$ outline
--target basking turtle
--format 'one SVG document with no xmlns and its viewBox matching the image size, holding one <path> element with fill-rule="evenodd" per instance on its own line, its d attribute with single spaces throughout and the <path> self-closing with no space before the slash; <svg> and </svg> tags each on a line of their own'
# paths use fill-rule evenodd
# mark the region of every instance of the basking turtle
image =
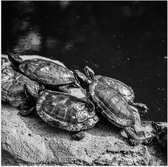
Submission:
<svg viewBox="0 0 168 167">
<path fill-rule="evenodd" d="M 76 132 L 78 132 L 71 137 L 76 140 L 80 140 L 85 137 L 83 130 L 85 130 L 93 127 L 98 121 L 99 120 L 95 113 L 95 107 L 92 102 L 88 100 L 87 102 L 75 97 L 68 94 L 54 91 L 44 90 L 39 92 L 38 95 L 35 95 L 32 89 L 31 90 L 27 84 L 25 87 L 25 91 L 28 97 L 32 98 L 33 97 L 34 97 L 37 114 L 39 115 L 39 117 L 47 123 L 55 127 L 69 131 Z M 29 111 L 23 111 L 22 110 L 21 115 L 25 116 L 29 114 L 31 112 Z"/>
<path fill-rule="evenodd" d="M 87 65 L 84 69 L 85 72 L 90 79 L 95 78 L 93 79 L 100 83 L 108 85 L 110 87 L 111 87 L 116 90 L 125 98 L 128 103 L 137 108 L 140 112 L 141 113 L 147 113 L 148 109 L 148 108 L 145 104 L 141 103 L 137 103 L 133 102 L 135 97 L 135 95 L 133 89 L 129 86 L 120 81 L 113 78 L 103 76 L 99 75 L 95 75 L 94 71 L 89 67 Z M 78 72 L 79 74 L 79 71 Z"/>
<path fill-rule="evenodd" d="M 64 85 L 73 84 L 75 83 L 75 79 L 72 71 L 71 71 L 65 67 L 60 65 L 60 64 L 55 63 L 52 61 L 36 58 L 24 60 L 16 54 L 9 54 L 9 60 L 16 66 L 14 67 L 18 67 L 20 72 L 28 77 L 33 80 L 44 85 L 48 88 L 56 88 L 56 86 L 60 86 Z"/>
<path fill-rule="evenodd" d="M 167 126 L 162 126 L 161 124 L 154 122 L 152 122 L 152 126 L 154 129 L 155 133 L 155 137 L 161 146 L 164 151 L 167 151 Z"/>
<path fill-rule="evenodd" d="M 25 94 L 24 87 L 25 84 L 29 85 L 29 86 L 34 92 L 38 92 L 39 89 L 40 91 L 40 87 L 38 83 L 34 81 L 32 81 L 27 77 L 18 72 L 17 72 L 10 67 L 4 67 L 1 71 L 1 95 L 2 101 L 7 102 L 12 106 L 14 107 L 18 107 L 23 110 L 25 109 L 29 109 L 30 107 L 29 101 Z"/>
<path fill-rule="evenodd" d="M 94 73 L 86 68 L 85 69 L 87 77 L 82 73 L 77 70 L 74 71 L 75 76 L 77 80 L 83 88 L 86 88 L 90 95 L 90 97 L 97 107 L 99 112 L 104 116 L 112 123 L 119 127 L 123 128 L 125 131 L 129 139 L 130 144 L 135 145 L 140 143 L 140 142 L 144 143 L 148 143 L 148 139 L 147 141 L 145 137 L 145 133 L 143 130 L 139 113 L 137 108 L 136 108 L 128 103 L 128 101 L 118 89 L 103 82 L 99 82 L 98 78 L 94 77 Z"/>
</svg>

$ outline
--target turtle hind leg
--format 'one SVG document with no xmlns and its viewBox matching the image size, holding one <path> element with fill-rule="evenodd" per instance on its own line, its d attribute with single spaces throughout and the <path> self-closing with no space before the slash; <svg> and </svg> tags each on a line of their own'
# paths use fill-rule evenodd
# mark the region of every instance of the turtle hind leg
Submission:
<svg viewBox="0 0 168 167">
<path fill-rule="evenodd" d="M 135 129 L 134 131 L 131 127 L 127 127 L 124 129 L 128 137 L 127 141 L 131 146 L 135 146 L 140 144 L 140 139 L 136 132 L 135 133 Z"/>
<path fill-rule="evenodd" d="M 144 131 L 141 131 L 137 132 L 137 133 L 140 138 L 142 138 L 141 141 L 142 144 L 147 145 L 151 144 L 151 143 L 153 140 L 155 136 L 147 137 L 146 136 L 145 132 Z"/>
<path fill-rule="evenodd" d="M 146 136 L 144 131 L 140 131 L 136 132 L 136 131 L 129 127 L 128 127 L 124 129 L 126 130 L 125 131 L 128 137 L 128 138 L 127 140 L 130 145 L 135 146 L 141 144 L 145 145 L 149 145 L 153 140 L 155 137 L 156 136 L 146 137 Z"/>
<path fill-rule="evenodd" d="M 83 131 L 79 131 L 81 132 L 77 132 L 73 134 L 72 133 L 71 139 L 72 137 L 72 140 L 80 141 L 81 140 L 85 137 L 85 132 Z"/>
</svg>

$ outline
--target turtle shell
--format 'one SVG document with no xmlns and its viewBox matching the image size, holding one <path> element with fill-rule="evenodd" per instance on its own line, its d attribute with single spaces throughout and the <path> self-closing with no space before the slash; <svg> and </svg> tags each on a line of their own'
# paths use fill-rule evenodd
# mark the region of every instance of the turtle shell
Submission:
<svg viewBox="0 0 168 167">
<path fill-rule="evenodd" d="M 1 70 L 1 95 L 2 101 L 7 102 L 8 102 L 14 107 L 18 107 L 22 104 L 25 104 L 27 100 L 27 98 L 24 92 L 24 85 L 26 84 L 30 86 L 33 90 L 37 92 L 39 88 L 39 84 L 34 81 L 32 81 L 27 77 L 18 72 L 14 71 L 11 67 L 6 67 Z"/>
<path fill-rule="evenodd" d="M 133 89 L 127 85 L 120 81 L 109 77 L 105 77 L 100 75 L 96 75 L 95 78 L 95 80 L 98 82 L 102 82 L 100 83 L 106 84 L 110 87 L 111 87 L 120 93 L 127 101 L 127 102 L 131 102 L 133 101 L 135 97 Z"/>
<path fill-rule="evenodd" d="M 81 100 L 67 94 L 65 94 L 57 92 L 45 90 L 41 95 L 38 100 L 36 105 L 36 109 L 38 114 L 44 121 L 53 126 L 56 127 L 70 131 L 78 131 L 86 129 L 91 128 L 98 122 L 98 117 L 95 115 L 94 106 L 91 102 L 86 103 Z"/>
<path fill-rule="evenodd" d="M 90 93 L 92 97 L 94 102 L 98 105 L 99 111 L 101 114 L 105 116 L 108 120 L 114 124 L 119 127 L 129 127 L 129 126 L 133 127 L 135 124 L 135 118 L 133 108 L 130 107 L 124 97 L 114 89 L 113 88 L 101 83 L 93 82 L 90 86 Z"/>
<path fill-rule="evenodd" d="M 43 84 L 47 85 L 51 85 L 51 86 L 67 84 L 75 82 L 75 79 L 73 75 L 73 72 L 66 68 L 62 66 L 51 61 L 39 59 L 38 58 L 34 58 L 32 59 L 23 61 L 20 65 L 19 68 L 22 72 L 24 74 L 30 78 L 31 79 Z"/>
</svg>

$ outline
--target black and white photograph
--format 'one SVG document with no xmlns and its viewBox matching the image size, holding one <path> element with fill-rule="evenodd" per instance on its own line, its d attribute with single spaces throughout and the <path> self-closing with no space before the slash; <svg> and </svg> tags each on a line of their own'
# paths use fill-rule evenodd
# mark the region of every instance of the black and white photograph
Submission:
<svg viewBox="0 0 168 167">
<path fill-rule="evenodd" d="M 37 1 L 21 0 L 15 1 L 1 0 L 1 7 L 1 166 L 167 166 L 167 79 L 167 0 L 153 1 L 74 1 L 70 0 L 46 1 Z"/>
</svg>

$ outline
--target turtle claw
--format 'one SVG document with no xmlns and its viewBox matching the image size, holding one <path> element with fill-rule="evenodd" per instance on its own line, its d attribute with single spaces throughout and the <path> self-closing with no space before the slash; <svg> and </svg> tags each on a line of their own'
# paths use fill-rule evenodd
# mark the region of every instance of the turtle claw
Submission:
<svg viewBox="0 0 168 167">
<path fill-rule="evenodd" d="M 19 111 L 19 114 L 22 116 L 27 116 L 31 114 L 33 112 L 34 108 L 34 107 L 30 108 L 29 110 L 25 110 L 23 109 Z"/>
<path fill-rule="evenodd" d="M 141 103 L 133 103 L 132 105 L 137 108 L 140 113 L 144 114 L 148 113 L 148 108 L 145 104 Z"/>
<path fill-rule="evenodd" d="M 148 145 L 152 143 L 152 142 L 155 137 L 153 136 L 151 137 L 149 137 L 143 140 L 142 144 L 144 145 Z"/>
<path fill-rule="evenodd" d="M 141 103 L 137 103 L 131 102 L 131 105 L 137 108 L 139 112 L 139 113 L 143 114 L 147 114 L 148 112 L 148 108 L 146 104 Z"/>
<path fill-rule="evenodd" d="M 21 110 L 17 113 L 20 114 L 22 116 L 28 116 L 30 114 L 26 111 L 28 110 Z"/>
<path fill-rule="evenodd" d="M 140 144 L 140 141 L 136 139 L 127 139 L 128 143 L 132 146 L 136 146 Z"/>
<path fill-rule="evenodd" d="M 79 131 L 81 132 L 76 133 L 71 136 L 72 140 L 80 141 L 81 140 L 85 137 L 85 133 L 83 131 Z"/>
</svg>

